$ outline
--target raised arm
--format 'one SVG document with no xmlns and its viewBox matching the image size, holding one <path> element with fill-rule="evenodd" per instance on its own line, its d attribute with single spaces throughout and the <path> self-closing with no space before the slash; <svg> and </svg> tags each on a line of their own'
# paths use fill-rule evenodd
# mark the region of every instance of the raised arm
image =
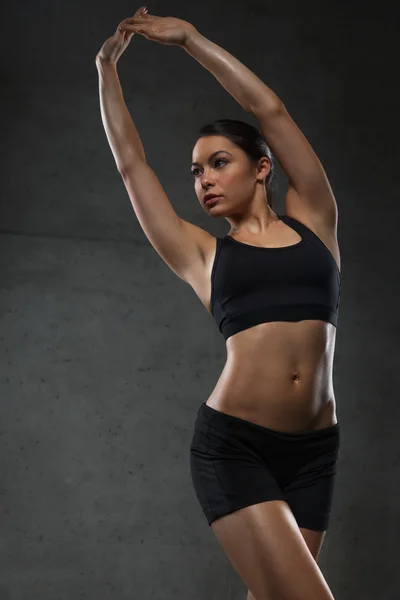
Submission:
<svg viewBox="0 0 400 600">
<path fill-rule="evenodd" d="M 117 71 L 117 60 L 127 46 L 133 34 L 125 34 L 117 28 L 116 34 L 108 39 L 96 57 L 96 62 L 99 78 L 99 88 L 101 115 L 107 138 L 119 172 L 122 178 L 139 222 L 148 239 L 158 253 L 179 278 L 185 281 L 189 281 L 189 272 L 201 265 L 204 260 L 204 238 L 210 234 L 182 219 L 176 213 L 164 191 L 158 178 L 147 162 L 144 150 L 137 130 L 125 103 Z M 123 50 L 115 52 L 116 47 Z"/>
<path fill-rule="evenodd" d="M 325 228 L 331 235 L 336 235 L 337 215 L 337 208 L 334 196 L 322 165 L 306 138 L 291 118 L 279 97 L 249 69 L 225 50 L 205 37 L 190 23 L 174 17 L 162 17 L 146 14 L 141 18 L 128 19 L 124 26 L 125 30 L 141 34 L 152 41 L 181 46 L 204 67 L 212 73 L 221 84 L 241 105 L 244 109 L 254 115 L 268 144 L 280 163 L 289 181 L 289 188 L 285 203 L 286 214 L 295 218 L 306 217 L 308 221 L 313 221 L 318 228 Z"/>
<path fill-rule="evenodd" d="M 228 52 L 202 35 L 195 29 L 190 31 L 183 45 L 184 49 L 203 66 L 212 73 L 223 87 L 240 103 L 243 108 L 255 117 L 266 140 L 288 178 L 289 188 L 286 200 L 286 214 L 295 218 L 305 213 L 318 224 L 327 228 L 332 234 L 336 231 L 337 219 L 337 208 L 334 196 L 322 165 L 306 138 L 287 112 L 282 102 L 274 92 L 257 77 L 254 73 Z"/>
</svg>

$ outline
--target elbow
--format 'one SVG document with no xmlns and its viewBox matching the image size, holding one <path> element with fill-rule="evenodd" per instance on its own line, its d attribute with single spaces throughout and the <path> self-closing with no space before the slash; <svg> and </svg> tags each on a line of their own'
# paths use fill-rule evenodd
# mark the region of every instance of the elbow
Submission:
<svg viewBox="0 0 400 600">
<path fill-rule="evenodd" d="M 117 165 L 118 170 L 122 179 L 125 181 L 131 177 L 137 171 L 149 166 L 146 160 L 137 160 L 129 162 L 124 162 L 123 165 Z"/>
<path fill-rule="evenodd" d="M 282 101 L 274 93 L 271 98 L 271 94 L 264 95 L 266 96 L 261 95 L 257 100 L 252 107 L 251 113 L 257 118 L 260 115 L 264 117 L 266 116 L 271 117 L 275 115 L 280 114 L 285 111 L 285 107 Z"/>
<path fill-rule="evenodd" d="M 131 157 L 126 157 L 122 160 L 117 160 L 116 165 L 119 172 L 122 177 L 127 173 L 132 173 L 138 165 L 138 167 L 142 166 L 147 163 L 146 157 L 144 152 L 134 157 L 130 156 Z"/>
</svg>

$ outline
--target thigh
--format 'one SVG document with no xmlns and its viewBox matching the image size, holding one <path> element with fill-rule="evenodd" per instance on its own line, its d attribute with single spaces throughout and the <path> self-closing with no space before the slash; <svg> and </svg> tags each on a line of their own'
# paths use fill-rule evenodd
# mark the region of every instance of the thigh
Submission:
<svg viewBox="0 0 400 600">
<path fill-rule="evenodd" d="M 216 428 L 208 422 L 197 419 L 190 449 L 190 469 L 195 493 L 209 524 L 226 515 L 245 507 L 269 500 L 285 500 L 284 495 L 270 469 L 244 440 L 247 425 L 234 434 L 224 430 L 223 426 Z"/>
<path fill-rule="evenodd" d="M 284 499 L 287 503 L 296 519 L 299 528 L 305 531 L 305 535 L 314 543 L 318 543 L 320 536 L 318 535 L 326 531 L 329 527 L 334 495 L 336 476 L 336 464 L 335 459 L 331 459 L 328 463 L 317 468 L 314 467 L 312 462 L 305 465 L 303 473 L 294 479 L 290 486 L 284 488 Z M 324 460 L 323 457 L 318 457 L 320 461 Z"/>
<path fill-rule="evenodd" d="M 299 527 L 300 531 L 315 561 L 317 561 L 319 556 L 326 533 L 326 531 L 316 531 L 305 528 Z"/>
<path fill-rule="evenodd" d="M 299 528 L 302 535 L 307 545 L 307 546 L 315 561 L 318 561 L 319 554 L 325 537 L 326 531 L 315 531 L 304 528 Z M 247 600 L 256 600 L 253 594 L 248 590 L 247 596 Z"/>
<path fill-rule="evenodd" d="M 211 525 L 214 533 L 230 561 L 249 590 L 257 600 L 283 599 L 288 600 L 333 600 L 333 596 L 300 531 L 292 512 L 285 501 L 277 500 L 260 503 L 246 507 L 215 520 Z"/>
<path fill-rule="evenodd" d="M 321 435 L 315 450 L 306 444 L 298 449 L 298 454 L 301 460 L 300 467 L 291 481 L 283 486 L 284 498 L 295 517 L 299 528 L 305 531 L 305 535 L 312 543 L 314 548 L 322 542 L 323 534 L 329 527 L 332 507 L 333 503 L 340 443 L 339 431 L 329 427 L 327 436 L 322 429 L 316 432 Z"/>
</svg>

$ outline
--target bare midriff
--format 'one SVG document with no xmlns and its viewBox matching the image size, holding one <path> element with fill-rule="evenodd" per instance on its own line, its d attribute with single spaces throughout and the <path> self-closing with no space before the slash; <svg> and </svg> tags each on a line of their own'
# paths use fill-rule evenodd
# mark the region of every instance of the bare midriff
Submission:
<svg viewBox="0 0 400 600">
<path fill-rule="evenodd" d="M 226 363 L 214 389 L 207 401 L 207 405 L 221 412 L 244 419 L 268 428 L 290 433 L 301 433 L 332 426 L 337 423 L 335 398 L 333 388 L 332 374 L 336 333 L 336 327 L 330 323 L 314 320 L 306 320 L 298 322 L 272 322 L 264 323 L 240 332 L 228 338 L 226 342 L 227 356 Z"/>
</svg>

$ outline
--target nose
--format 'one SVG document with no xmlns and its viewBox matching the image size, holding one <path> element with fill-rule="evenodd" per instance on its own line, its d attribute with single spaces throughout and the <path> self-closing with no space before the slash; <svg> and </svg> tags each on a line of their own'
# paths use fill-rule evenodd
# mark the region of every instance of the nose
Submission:
<svg viewBox="0 0 400 600">
<path fill-rule="evenodd" d="M 203 174 L 203 175 L 201 178 L 201 185 L 204 190 L 206 190 L 215 183 L 213 179 L 209 176 L 205 174 Z"/>
</svg>

